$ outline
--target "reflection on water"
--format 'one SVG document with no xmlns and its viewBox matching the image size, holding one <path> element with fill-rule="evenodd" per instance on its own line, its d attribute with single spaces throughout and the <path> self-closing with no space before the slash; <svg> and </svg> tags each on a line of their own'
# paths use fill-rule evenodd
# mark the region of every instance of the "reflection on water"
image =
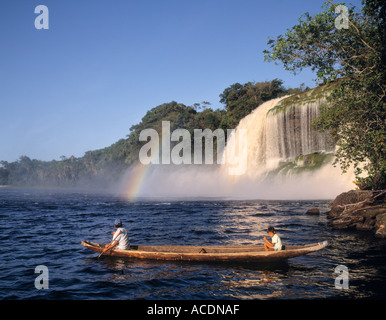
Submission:
<svg viewBox="0 0 386 320">
<path fill-rule="evenodd" d="M 0 299 L 290 299 L 385 298 L 386 260 L 386 240 L 376 239 L 368 234 L 333 230 L 328 227 L 326 215 L 309 216 L 304 213 L 309 209 L 317 206 L 322 212 L 327 210 L 328 201 L 167 201 L 144 201 L 131 203 L 113 196 L 66 192 L 26 191 L 14 189 L 0 189 L 0 238 L 1 244 L 0 258 L 3 262 L 0 266 Z M 117 217 L 121 218 L 130 235 L 132 244 L 196 245 L 207 244 L 261 244 L 269 225 L 275 226 L 285 244 L 302 244 L 328 240 L 330 245 L 321 251 L 276 264 L 218 264 L 130 260 L 105 257 L 98 258 L 96 253 L 88 250 L 80 245 L 82 239 L 104 244 L 110 241 L 113 222 Z M 36 290 L 33 285 L 34 269 L 38 265 L 46 265 L 50 273 L 49 290 Z M 337 290 L 334 285 L 335 269 L 339 265 L 345 265 L 349 270 L 349 290 Z"/>
</svg>

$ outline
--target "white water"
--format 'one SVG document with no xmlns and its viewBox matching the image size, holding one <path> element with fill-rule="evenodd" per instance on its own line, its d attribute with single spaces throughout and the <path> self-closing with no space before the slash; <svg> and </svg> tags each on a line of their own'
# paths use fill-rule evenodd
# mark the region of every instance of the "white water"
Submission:
<svg viewBox="0 0 386 320">
<path fill-rule="evenodd" d="M 324 165 L 313 171 L 279 170 L 284 163 L 293 163 L 298 156 L 316 153 L 332 153 L 335 147 L 328 141 L 328 136 L 315 130 L 311 124 L 319 114 L 319 103 L 311 103 L 289 107 L 284 111 L 276 113 L 269 111 L 276 106 L 282 98 L 278 98 L 264 103 L 247 116 L 241 120 L 234 133 L 233 139 L 228 139 L 228 143 L 224 151 L 225 164 L 218 166 L 182 165 L 153 165 L 147 172 L 138 196 L 187 197 L 221 197 L 241 199 L 334 199 L 337 194 L 352 189 L 354 177 L 352 173 L 342 174 L 340 169 L 332 166 L 332 160 Z M 246 161 L 240 161 L 237 166 L 241 175 L 230 174 L 241 154 L 245 156 Z M 247 139 L 240 139 L 242 132 L 246 133 Z M 297 163 L 294 169 L 299 169 L 303 163 Z M 278 171 L 273 175 L 268 174 L 274 170 Z"/>
<path fill-rule="evenodd" d="M 224 154 L 226 157 L 228 154 L 227 149 L 242 150 L 247 156 L 247 161 L 239 164 L 247 167 L 242 170 L 250 178 L 260 180 L 271 171 L 277 169 L 281 163 L 295 160 L 296 156 L 307 155 L 317 152 L 330 153 L 334 151 L 334 147 L 331 143 L 327 134 L 318 131 L 312 127 L 312 123 L 317 117 L 319 113 L 319 103 L 310 103 L 302 105 L 288 107 L 284 112 L 273 113 L 269 111 L 275 107 L 283 98 L 278 98 L 264 103 L 247 116 L 241 120 L 235 132 L 235 138 L 229 141 Z M 237 160 L 228 158 L 227 165 L 223 166 L 224 171 L 229 170 L 229 163 L 233 163 Z M 240 139 L 239 134 L 243 130 L 247 132 L 247 139 Z"/>
</svg>

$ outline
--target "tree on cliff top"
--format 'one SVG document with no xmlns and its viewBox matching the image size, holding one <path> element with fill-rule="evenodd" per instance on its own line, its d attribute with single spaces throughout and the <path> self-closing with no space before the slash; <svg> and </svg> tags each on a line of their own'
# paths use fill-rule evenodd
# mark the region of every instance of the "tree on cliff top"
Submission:
<svg viewBox="0 0 386 320">
<path fill-rule="evenodd" d="M 362 11 L 356 11 L 355 7 L 348 8 L 347 6 L 335 4 L 329 0 L 325 3 L 323 12 L 312 17 L 307 13 L 300 17 L 299 23 L 282 35 L 268 41 L 270 49 L 264 51 L 266 61 L 279 61 L 283 63 L 285 69 L 295 73 L 308 66 L 315 71 L 319 81 L 326 83 L 339 78 L 337 85 L 328 97 L 326 105 L 322 108 L 320 116 L 315 124 L 320 129 L 329 131 L 338 147 L 335 164 L 339 163 L 344 173 L 352 164 L 356 169 L 356 174 L 361 184 L 373 189 L 381 189 L 386 188 L 386 137 L 385 133 L 386 123 L 385 50 L 386 39 L 385 34 L 385 2 L 381 0 L 364 0 Z M 367 178 L 359 178 L 363 168 L 367 174 Z"/>
<path fill-rule="evenodd" d="M 301 92 L 303 88 L 294 88 L 296 89 L 289 88 L 287 89 L 283 87 L 283 81 L 279 79 L 275 79 L 271 81 L 259 82 L 248 82 L 244 84 L 236 83 L 233 84 L 224 90 L 220 95 L 220 103 L 225 104 L 226 113 L 223 117 L 220 126 L 223 129 L 231 129 L 236 128 L 241 119 L 249 114 L 264 102 L 290 93 Z"/>
</svg>

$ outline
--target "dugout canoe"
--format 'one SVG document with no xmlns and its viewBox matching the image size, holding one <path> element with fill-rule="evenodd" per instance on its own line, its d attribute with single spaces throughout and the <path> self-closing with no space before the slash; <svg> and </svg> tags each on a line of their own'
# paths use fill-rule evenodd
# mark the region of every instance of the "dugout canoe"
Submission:
<svg viewBox="0 0 386 320">
<path fill-rule="evenodd" d="M 304 255 L 323 249 L 328 245 L 327 241 L 317 243 L 304 245 L 300 246 L 286 246 L 285 250 L 277 251 L 265 251 L 263 246 L 251 245 L 229 245 L 217 246 L 213 245 L 189 246 L 147 245 L 132 245 L 129 250 L 113 249 L 103 255 L 116 257 L 157 260 L 192 261 L 215 262 L 260 262 L 273 261 L 291 258 Z M 101 253 L 105 246 L 88 241 L 81 241 L 83 246 L 96 252 Z"/>
</svg>

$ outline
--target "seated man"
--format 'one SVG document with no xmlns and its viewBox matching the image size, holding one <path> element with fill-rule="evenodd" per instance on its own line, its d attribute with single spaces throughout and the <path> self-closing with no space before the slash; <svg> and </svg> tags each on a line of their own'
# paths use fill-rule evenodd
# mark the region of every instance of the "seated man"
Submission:
<svg viewBox="0 0 386 320">
<path fill-rule="evenodd" d="M 115 226 L 116 230 L 113 234 L 113 238 L 111 243 L 106 245 L 105 249 L 103 250 L 101 254 L 103 254 L 112 249 L 115 247 L 119 249 L 128 250 L 130 247 L 130 243 L 127 231 L 128 230 L 124 229 L 122 223 L 120 219 L 116 219 L 114 225 Z"/>
<path fill-rule="evenodd" d="M 277 234 L 274 228 L 275 227 L 269 227 L 267 230 L 268 235 L 271 237 L 272 241 L 271 243 L 265 236 L 264 238 L 265 242 L 264 245 L 265 251 L 279 251 L 283 249 L 282 247 L 282 243 L 280 238 Z"/>
</svg>

